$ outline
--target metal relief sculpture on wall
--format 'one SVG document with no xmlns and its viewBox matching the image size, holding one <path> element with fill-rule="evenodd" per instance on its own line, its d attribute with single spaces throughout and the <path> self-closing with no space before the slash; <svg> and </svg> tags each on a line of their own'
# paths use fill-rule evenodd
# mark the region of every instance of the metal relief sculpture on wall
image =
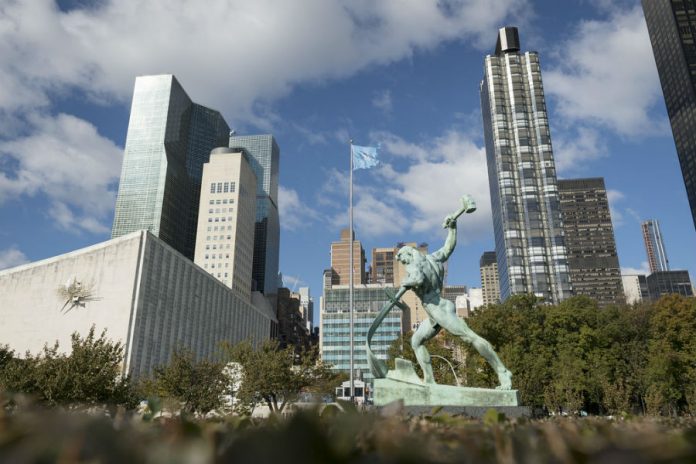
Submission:
<svg viewBox="0 0 696 464">
<path fill-rule="evenodd" d="M 77 307 L 85 307 L 86 302 L 99 300 L 95 295 L 93 284 L 85 284 L 77 279 L 76 277 L 73 277 L 67 281 L 65 285 L 60 286 L 57 290 L 58 297 L 65 302 L 60 312 L 67 313 Z"/>
</svg>

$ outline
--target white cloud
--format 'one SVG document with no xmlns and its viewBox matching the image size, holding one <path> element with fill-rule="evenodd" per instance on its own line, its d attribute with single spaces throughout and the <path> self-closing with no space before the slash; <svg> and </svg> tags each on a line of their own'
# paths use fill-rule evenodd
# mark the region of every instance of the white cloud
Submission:
<svg viewBox="0 0 696 464">
<path fill-rule="evenodd" d="M 11 167 L 0 173 L 0 203 L 23 195 L 34 196 L 42 193 L 49 198 L 51 203 L 49 214 L 60 227 L 73 231 L 82 230 L 95 233 L 103 233 L 110 229 L 102 222 L 114 208 L 117 181 L 119 176 L 122 157 L 121 149 L 108 139 L 100 135 L 92 124 L 70 115 L 60 114 L 54 117 L 42 116 L 31 117 L 32 130 L 29 134 L 10 141 L 0 141 L 0 161 L 4 161 Z"/>
<path fill-rule="evenodd" d="M 279 214 L 281 222 L 281 228 L 289 230 L 296 230 L 308 227 L 321 216 L 317 211 L 301 201 L 298 194 L 295 190 L 282 186 L 279 186 L 278 201 Z"/>
<path fill-rule="evenodd" d="M 629 9 L 616 9 L 607 20 L 582 21 L 572 37 L 559 45 L 554 67 L 544 72 L 545 91 L 551 100 L 555 99 L 560 114 L 568 125 L 579 122 L 587 125 L 602 126 L 626 136 L 662 133 L 667 129 L 666 121 L 653 119 L 649 111 L 659 102 L 662 96 L 647 29 L 640 6 Z"/>
<path fill-rule="evenodd" d="M 579 126 L 570 131 L 563 131 L 560 136 L 554 138 L 554 154 L 556 167 L 560 175 L 580 171 L 587 167 L 587 162 L 593 160 L 607 156 L 608 150 L 606 143 L 602 135 L 597 129 Z"/>
<path fill-rule="evenodd" d="M 372 100 L 372 105 L 384 113 L 387 114 L 391 113 L 393 109 L 393 103 L 391 94 L 390 90 L 387 89 L 380 92 L 376 93 Z"/>
<path fill-rule="evenodd" d="M 615 190 L 607 189 L 607 195 L 613 227 L 618 227 L 624 224 L 624 215 L 617 205 L 619 203 L 625 199 L 625 195 L 621 191 Z"/>
<path fill-rule="evenodd" d="M 369 65 L 389 63 L 409 56 L 416 50 L 433 48 L 445 40 L 464 39 L 489 49 L 498 25 L 528 9 L 526 2 L 518 0 L 385 0 L 378 2 L 367 0 L 309 0 L 280 2 L 272 0 L 209 0 L 204 5 L 184 0 L 116 0 L 99 2 L 89 8 L 60 11 L 53 0 L 10 0 L 1 5 L 0 38 L 0 108 L 9 111 L 47 105 L 52 94 L 78 88 L 97 99 L 128 101 L 136 74 L 175 73 L 196 100 L 234 115 L 234 120 L 251 117 L 255 102 L 271 100 L 287 93 L 295 83 L 348 76 Z M 213 76 L 229 76 L 224 80 Z"/>
<path fill-rule="evenodd" d="M 639 267 L 621 267 L 621 275 L 646 275 L 650 274 L 649 266 L 647 261 L 642 261 Z"/>
<path fill-rule="evenodd" d="M 282 274 L 283 285 L 287 288 L 289 288 L 294 291 L 299 286 L 303 286 L 307 283 L 298 277 L 286 274 Z"/>
<path fill-rule="evenodd" d="M 419 143 L 410 142 L 390 133 L 375 133 L 372 137 L 381 142 L 383 149 L 383 164 L 366 174 L 368 181 L 361 174 L 355 179 L 354 194 L 354 215 L 356 232 L 368 238 L 394 234 L 407 239 L 409 235 L 442 234 L 441 224 L 445 216 L 458 210 L 460 197 L 467 192 L 477 201 L 478 209 L 474 214 L 461 217 L 459 223 L 460 239 L 466 240 L 480 237 L 491 232 L 491 215 L 487 169 L 484 149 L 476 145 L 467 135 L 454 131 L 450 131 L 441 136 Z M 340 207 L 343 203 L 332 203 L 334 198 L 346 199 L 347 180 L 342 173 L 333 173 L 319 192 L 326 205 Z M 348 214 L 343 210 L 334 215 L 330 222 L 336 228 L 348 226 Z"/>
<path fill-rule="evenodd" d="M 24 254 L 24 253 L 14 246 L 0 251 L 0 270 L 14 267 L 29 262 L 28 258 Z"/>
</svg>

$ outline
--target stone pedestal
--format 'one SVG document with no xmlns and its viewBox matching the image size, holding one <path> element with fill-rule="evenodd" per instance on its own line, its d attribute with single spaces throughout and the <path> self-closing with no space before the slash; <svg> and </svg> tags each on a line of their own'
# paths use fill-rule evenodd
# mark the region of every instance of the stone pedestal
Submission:
<svg viewBox="0 0 696 464">
<path fill-rule="evenodd" d="M 432 408 L 437 406 L 490 408 L 491 407 L 517 407 L 519 403 L 517 390 L 505 390 L 463 387 L 423 383 L 416 373 L 411 362 L 397 357 L 395 370 L 390 370 L 387 374 L 387 378 L 375 379 L 373 397 L 375 406 L 383 406 L 398 400 L 402 400 L 405 407 L 420 406 Z"/>
</svg>

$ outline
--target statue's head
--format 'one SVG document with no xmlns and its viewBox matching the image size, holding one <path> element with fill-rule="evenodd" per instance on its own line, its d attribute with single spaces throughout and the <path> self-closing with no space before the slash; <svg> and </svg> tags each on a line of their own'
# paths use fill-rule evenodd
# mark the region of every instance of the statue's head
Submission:
<svg viewBox="0 0 696 464">
<path fill-rule="evenodd" d="M 411 246 L 404 246 L 397 252 L 396 257 L 402 264 L 407 265 L 421 261 L 423 258 L 422 254 L 415 248 Z"/>
</svg>

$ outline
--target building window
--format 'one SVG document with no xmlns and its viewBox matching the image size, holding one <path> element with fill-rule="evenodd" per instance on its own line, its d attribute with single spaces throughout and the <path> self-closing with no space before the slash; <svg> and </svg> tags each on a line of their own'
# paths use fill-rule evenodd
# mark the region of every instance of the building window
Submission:
<svg viewBox="0 0 696 464">
<path fill-rule="evenodd" d="M 215 183 L 211 183 L 210 193 L 215 193 L 216 188 L 216 184 Z M 211 201 L 212 203 L 212 200 Z"/>
<path fill-rule="evenodd" d="M 229 189 L 229 184 L 230 183 L 226 182 L 224 184 L 224 193 L 228 193 Z"/>
<path fill-rule="evenodd" d="M 222 193 L 222 182 L 218 182 L 220 183 L 217 183 L 217 193 Z"/>
<path fill-rule="evenodd" d="M 235 192 L 235 182 L 230 182 L 230 192 Z"/>
</svg>

